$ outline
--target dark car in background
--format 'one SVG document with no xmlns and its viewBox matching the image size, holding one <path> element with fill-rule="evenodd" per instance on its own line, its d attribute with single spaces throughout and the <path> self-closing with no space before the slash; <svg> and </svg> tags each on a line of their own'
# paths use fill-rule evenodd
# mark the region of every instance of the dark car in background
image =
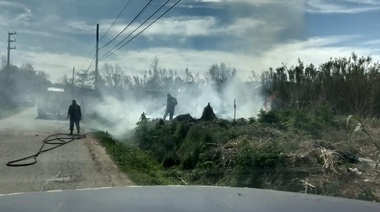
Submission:
<svg viewBox="0 0 380 212">
<path fill-rule="evenodd" d="M 66 117 L 67 113 L 67 109 L 70 103 L 70 97 L 65 90 L 66 89 L 54 87 L 49 87 L 43 95 L 39 98 L 38 103 L 38 117 L 40 118 L 59 119 L 63 119 Z"/>
</svg>

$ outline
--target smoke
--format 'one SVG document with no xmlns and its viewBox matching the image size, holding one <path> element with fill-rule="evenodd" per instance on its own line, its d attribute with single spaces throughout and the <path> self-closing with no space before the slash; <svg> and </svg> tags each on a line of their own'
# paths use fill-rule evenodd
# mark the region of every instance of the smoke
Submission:
<svg viewBox="0 0 380 212">
<path fill-rule="evenodd" d="M 232 80 L 223 91 L 222 100 L 224 100 L 222 103 L 222 108 L 229 108 L 229 111 L 225 111 L 228 113 L 221 113 L 221 117 L 226 118 L 232 117 L 231 112 L 233 107 L 233 103 L 235 100 L 237 109 L 236 110 L 236 118 L 243 118 L 256 117 L 262 106 L 264 102 L 264 97 L 262 96 L 258 84 L 260 83 L 242 83 L 241 80 Z"/>
<path fill-rule="evenodd" d="M 162 118 L 164 114 L 166 105 L 166 94 L 170 93 L 179 101 L 175 109 L 175 116 L 181 114 L 189 114 L 196 118 L 200 118 L 204 108 L 209 102 L 218 118 L 234 119 L 234 101 L 236 101 L 236 118 L 243 118 L 256 117 L 264 102 L 264 97 L 261 95 L 259 85 L 236 78 L 233 80 L 229 80 L 221 86 L 217 86 L 211 83 L 194 85 L 180 91 L 176 90 L 158 92 L 154 95 L 128 95 L 127 99 L 121 100 L 106 92 L 103 93 L 104 103 L 93 106 L 96 113 L 102 114 L 105 123 L 118 123 L 113 126 L 109 124 L 99 126 L 115 135 L 121 135 L 134 128 L 142 113 L 146 113 L 148 118 Z M 242 52 L 252 57 L 250 61 L 248 56 L 244 62 L 250 67 L 239 67 L 239 69 L 263 71 L 263 67 L 269 68 L 268 64 L 264 64 L 257 58 L 261 58 L 276 45 L 286 40 L 301 39 L 305 37 L 302 8 L 304 4 L 302 0 L 292 0 L 288 1 L 258 1 L 254 4 L 249 1 L 242 1 L 230 3 L 227 7 L 217 7 L 217 5 L 226 5 L 217 3 L 211 5 L 225 14 L 224 18 L 219 18 L 220 28 L 219 34 L 223 35 L 221 39 L 225 42 L 215 44 L 222 49 L 226 49 L 230 52 Z M 163 63 L 168 64 L 175 63 L 174 67 L 180 63 L 180 58 L 172 60 L 178 55 L 171 55 Z M 197 62 L 204 60 L 211 62 L 216 62 L 212 55 L 208 55 L 203 58 L 199 58 Z"/>
<path fill-rule="evenodd" d="M 264 102 L 263 98 L 260 94 L 260 89 L 257 89 L 257 83 L 249 82 L 245 82 L 235 77 L 219 87 L 209 84 L 195 85 L 186 87 L 186 90 L 168 92 L 178 100 L 178 104 L 175 109 L 174 117 L 181 114 L 189 114 L 195 118 L 200 118 L 205 106 L 210 103 L 217 117 L 232 120 L 234 117 L 234 101 L 235 99 L 237 108 L 236 113 L 236 118 L 245 118 L 256 117 Z M 131 93 L 123 100 L 121 100 L 110 93 L 102 92 L 103 100 L 100 104 L 91 105 L 91 109 L 100 116 L 97 122 L 92 122 L 90 125 L 95 128 L 107 131 L 117 137 L 123 136 L 131 130 L 135 128 L 138 121 L 142 113 L 146 113 L 148 118 L 153 119 L 162 118 L 165 112 L 166 106 L 167 91 L 159 91 L 154 95 L 136 95 L 136 93 Z"/>
</svg>

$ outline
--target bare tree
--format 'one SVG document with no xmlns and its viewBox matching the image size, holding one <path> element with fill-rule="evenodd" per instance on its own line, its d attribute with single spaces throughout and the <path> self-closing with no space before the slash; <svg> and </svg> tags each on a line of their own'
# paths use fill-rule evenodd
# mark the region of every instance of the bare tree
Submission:
<svg viewBox="0 0 380 212">
<path fill-rule="evenodd" d="M 76 82 L 82 89 L 87 88 L 92 88 L 93 86 L 94 77 L 94 73 L 89 71 L 90 70 L 83 70 L 76 73 Z"/>
<path fill-rule="evenodd" d="M 4 56 L 2 56 L 1 59 L 1 69 L 4 69 L 6 67 L 7 63 L 6 57 Z"/>
<path fill-rule="evenodd" d="M 232 68 L 227 66 L 223 63 L 222 63 L 219 65 L 216 64 L 212 65 L 207 74 L 207 78 L 215 85 L 218 87 L 220 87 L 225 84 L 228 80 L 236 76 L 236 72 L 237 72 L 235 68 Z"/>
</svg>

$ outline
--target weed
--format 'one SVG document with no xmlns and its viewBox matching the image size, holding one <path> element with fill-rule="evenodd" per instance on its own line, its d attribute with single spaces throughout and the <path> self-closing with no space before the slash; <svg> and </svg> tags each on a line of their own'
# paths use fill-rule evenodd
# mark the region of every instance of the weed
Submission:
<svg viewBox="0 0 380 212">
<path fill-rule="evenodd" d="M 144 149 L 148 149 L 150 148 L 152 144 L 150 136 L 151 136 L 150 133 L 149 123 L 145 113 L 142 113 L 140 118 L 138 122 L 137 121 L 137 126 L 135 132 L 135 136 L 136 140 L 140 147 Z"/>
<path fill-rule="evenodd" d="M 349 135 L 351 141 L 352 139 L 352 137 L 355 132 L 361 132 L 365 134 L 373 145 L 376 147 L 377 151 L 377 157 L 375 160 L 376 162 L 375 171 L 376 169 L 377 171 L 380 158 L 380 155 L 378 155 L 380 152 L 380 144 L 375 140 L 373 138 L 367 130 L 364 125 L 362 121 L 358 116 L 354 115 L 349 115 L 346 122 L 346 131 Z"/>
<path fill-rule="evenodd" d="M 234 173 L 235 177 L 234 181 L 236 186 L 260 187 L 261 183 L 259 179 L 266 171 L 275 168 L 275 167 L 285 163 L 285 158 L 282 154 L 283 150 L 278 142 L 274 141 L 260 144 L 262 145 L 252 146 L 249 141 L 245 140 L 239 144 L 238 149 L 239 154 L 236 155 Z"/>
<path fill-rule="evenodd" d="M 272 110 L 268 112 L 262 111 L 258 114 L 258 122 L 262 124 L 272 126 L 281 129 L 286 130 L 290 130 L 299 133 L 304 133 L 309 134 L 315 136 L 319 135 L 320 133 L 325 127 L 334 126 L 334 118 L 332 108 L 327 104 L 315 108 L 310 112 L 305 109 L 298 109 L 276 110 Z"/>
<path fill-rule="evenodd" d="M 107 152 L 115 162 L 122 171 L 127 173 L 131 178 L 131 180 L 137 184 L 148 185 L 157 185 L 178 183 L 177 179 L 165 177 L 163 167 L 157 162 L 156 158 L 147 152 L 142 150 L 137 147 L 126 144 L 125 143 L 121 143 L 112 138 L 109 134 L 101 132 L 97 132 L 96 136 L 100 143 L 105 147 Z"/>
<path fill-rule="evenodd" d="M 102 143 L 121 170 L 127 172 L 135 183 L 144 185 L 173 184 L 221 185 L 230 186 L 265 188 L 298 192 L 305 191 L 310 193 L 368 199 L 372 198 L 370 191 L 362 190 L 355 194 L 341 193 L 345 189 L 356 192 L 355 188 L 348 188 L 344 187 L 352 181 L 345 171 L 349 165 L 338 162 L 334 152 L 321 148 L 319 154 L 309 153 L 313 143 L 309 135 L 322 130 L 336 122 L 336 117 L 332 116 L 328 106 L 322 106 L 309 111 L 303 110 L 277 110 L 262 113 L 256 122 L 251 123 L 241 120 L 241 124 L 237 124 L 224 120 L 216 120 L 208 122 L 199 121 L 175 120 L 171 122 L 165 122 L 158 120 L 147 120 L 143 113 L 139 122 L 132 140 L 138 143 L 134 147 L 117 141 L 107 134 L 101 134 Z M 368 133 L 368 137 L 371 136 L 357 119 L 350 117 L 346 124 L 347 131 Z M 340 176 L 339 180 L 326 179 L 327 184 L 320 183 L 316 178 L 333 177 Z M 292 155 L 307 162 L 294 163 L 290 162 Z M 321 161 L 324 168 L 337 171 L 327 172 L 320 167 Z M 331 128 L 323 132 L 328 133 Z"/>
<path fill-rule="evenodd" d="M 198 162 L 200 152 L 204 149 L 206 148 L 206 144 L 208 143 L 212 143 L 213 139 L 211 135 L 212 133 L 206 129 L 201 129 L 197 127 L 192 127 L 187 134 L 187 135 L 177 153 L 181 160 L 181 166 L 185 169 L 190 169 L 195 168 Z"/>
</svg>

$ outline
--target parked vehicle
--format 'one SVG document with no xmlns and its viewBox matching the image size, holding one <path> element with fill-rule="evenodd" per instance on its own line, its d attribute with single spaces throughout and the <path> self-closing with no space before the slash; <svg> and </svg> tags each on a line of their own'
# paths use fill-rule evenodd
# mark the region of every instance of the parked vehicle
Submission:
<svg viewBox="0 0 380 212">
<path fill-rule="evenodd" d="M 66 117 L 67 113 L 67 109 L 71 102 L 70 97 L 65 91 L 63 88 L 49 87 L 45 93 L 40 98 L 38 102 L 38 117 L 41 118 L 52 118 L 63 119 Z"/>
</svg>

